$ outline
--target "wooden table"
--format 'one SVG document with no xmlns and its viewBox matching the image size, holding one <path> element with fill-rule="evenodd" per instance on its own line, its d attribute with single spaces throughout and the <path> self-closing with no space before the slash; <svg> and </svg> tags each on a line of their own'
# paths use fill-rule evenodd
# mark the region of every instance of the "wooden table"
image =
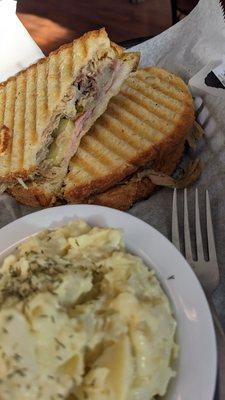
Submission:
<svg viewBox="0 0 225 400">
<path fill-rule="evenodd" d="M 75 0 L 66 0 L 62 1 L 56 0 L 41 1 L 29 0 L 19 0 L 17 9 L 19 17 L 31 35 L 45 54 L 47 54 L 62 44 L 68 42 L 89 30 L 105 26 L 113 41 L 120 42 L 141 37 L 152 37 L 169 27 L 172 21 L 170 0 L 145 0 L 141 3 L 133 4 L 128 0 Z"/>
</svg>

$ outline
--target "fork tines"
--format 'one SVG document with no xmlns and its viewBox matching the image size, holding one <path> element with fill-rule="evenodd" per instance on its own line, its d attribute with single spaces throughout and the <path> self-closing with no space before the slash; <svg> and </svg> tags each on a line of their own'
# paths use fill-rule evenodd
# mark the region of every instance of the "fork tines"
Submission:
<svg viewBox="0 0 225 400">
<path fill-rule="evenodd" d="M 207 237 L 208 259 L 211 262 L 217 262 L 215 243 L 213 231 L 211 212 L 209 196 L 208 190 L 207 189 L 205 194 L 206 210 L 206 227 Z M 198 262 L 205 262 L 205 259 L 203 247 L 202 233 L 201 229 L 199 199 L 198 191 L 196 188 L 195 195 L 195 236 L 197 259 Z M 188 261 L 194 263 L 192 250 L 190 232 L 189 217 L 188 206 L 187 193 L 187 189 L 184 189 L 184 242 L 185 256 Z M 177 190 L 174 188 L 173 201 L 172 226 L 172 241 L 175 246 L 181 251 L 181 247 L 179 229 L 178 217 L 177 196 Z"/>
</svg>

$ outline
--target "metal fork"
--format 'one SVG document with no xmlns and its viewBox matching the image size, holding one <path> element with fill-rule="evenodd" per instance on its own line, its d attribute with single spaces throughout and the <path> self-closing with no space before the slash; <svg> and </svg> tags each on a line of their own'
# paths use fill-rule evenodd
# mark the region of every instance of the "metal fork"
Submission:
<svg viewBox="0 0 225 400">
<path fill-rule="evenodd" d="M 208 189 L 206 192 L 206 225 L 207 237 L 208 259 L 207 261 L 204 254 L 201 228 L 199 206 L 198 190 L 196 188 L 195 197 L 195 238 L 197 258 L 196 261 L 193 257 L 190 234 L 188 210 L 187 192 L 184 188 L 184 241 L 185 257 L 197 276 L 205 292 L 211 311 L 213 317 L 217 335 L 218 361 L 218 380 L 219 400 L 225 400 L 225 335 L 216 312 L 213 302 L 212 297 L 213 292 L 219 284 L 219 269 L 217 259 L 213 229 L 210 204 Z M 181 251 L 178 220 L 177 199 L 177 190 L 174 188 L 173 201 L 172 224 L 172 241 L 179 251 Z"/>
</svg>

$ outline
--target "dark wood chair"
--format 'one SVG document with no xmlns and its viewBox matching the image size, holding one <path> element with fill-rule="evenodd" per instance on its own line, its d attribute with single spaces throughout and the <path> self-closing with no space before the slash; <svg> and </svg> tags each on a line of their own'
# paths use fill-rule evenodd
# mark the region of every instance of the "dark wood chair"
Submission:
<svg viewBox="0 0 225 400">
<path fill-rule="evenodd" d="M 58 1 L 60 0 L 37 1 L 35 0 L 19 0 L 17 10 L 20 18 L 23 23 L 42 50 L 46 54 L 55 49 L 60 45 L 70 41 L 74 38 L 79 36 L 86 31 L 105 26 L 112 40 L 116 42 L 125 42 L 126 47 L 136 44 L 146 38 L 153 37 L 169 27 L 171 24 L 171 11 L 170 0 L 132 0 L 132 4 L 129 0 L 69 0 Z"/>
<path fill-rule="evenodd" d="M 185 16 L 197 5 L 198 1 L 199 0 L 171 0 L 172 16 L 172 23 L 174 24 L 179 21 L 179 20 Z"/>
<path fill-rule="evenodd" d="M 189 13 L 197 4 L 199 0 L 171 0 L 172 14 L 172 23 L 174 24 L 177 22 Z M 224 9 L 225 9 L 225 0 L 221 0 L 221 3 Z"/>
</svg>

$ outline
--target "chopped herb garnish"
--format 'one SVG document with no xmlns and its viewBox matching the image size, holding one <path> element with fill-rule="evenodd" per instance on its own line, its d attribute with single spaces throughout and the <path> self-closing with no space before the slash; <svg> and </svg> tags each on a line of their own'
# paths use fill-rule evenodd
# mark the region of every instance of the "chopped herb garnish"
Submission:
<svg viewBox="0 0 225 400">
<path fill-rule="evenodd" d="M 46 314 L 42 314 L 38 317 L 41 318 L 47 318 L 49 316 Z"/>
<path fill-rule="evenodd" d="M 9 322 L 13 319 L 13 315 L 9 315 L 6 317 L 6 321 Z"/>
<path fill-rule="evenodd" d="M 62 347 L 62 348 L 66 348 L 64 344 L 55 337 L 56 338 L 54 338 L 58 345 Z"/>
<path fill-rule="evenodd" d="M 51 315 L 51 319 L 53 323 L 55 323 L 55 319 L 53 315 Z"/>
<path fill-rule="evenodd" d="M 20 361 L 22 357 L 20 354 L 16 353 L 13 355 L 13 357 L 16 361 Z"/>
<path fill-rule="evenodd" d="M 172 280 L 176 278 L 174 277 L 176 276 L 172 275 L 168 277 L 167 280 Z"/>
</svg>

